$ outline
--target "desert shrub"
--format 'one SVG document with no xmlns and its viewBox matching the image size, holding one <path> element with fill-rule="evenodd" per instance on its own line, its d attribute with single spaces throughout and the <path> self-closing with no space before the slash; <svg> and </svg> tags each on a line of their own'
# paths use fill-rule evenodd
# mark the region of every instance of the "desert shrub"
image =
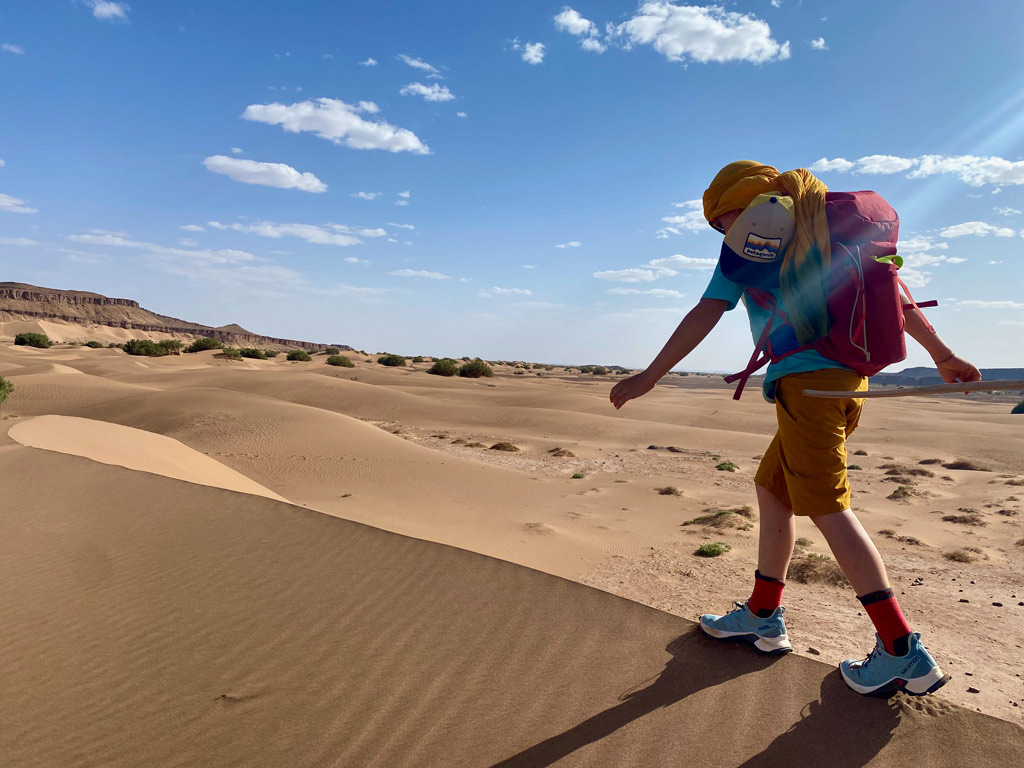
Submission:
<svg viewBox="0 0 1024 768">
<path fill-rule="evenodd" d="M 242 359 L 241 351 L 238 348 L 224 347 L 221 354 L 222 357 L 234 361 L 238 361 Z"/>
<path fill-rule="evenodd" d="M 13 390 L 13 384 L 2 377 L 0 377 L 0 404 L 2 404 Z"/>
<path fill-rule="evenodd" d="M 525 375 L 525 371 L 523 370 L 518 370 L 518 369 L 514 371 L 515 376 L 516 375 Z"/>
<path fill-rule="evenodd" d="M 907 485 L 899 485 L 890 495 L 885 498 L 895 501 L 907 501 L 910 497 L 914 495 L 913 489 Z"/>
<path fill-rule="evenodd" d="M 490 450 L 502 451 L 507 452 L 519 452 L 520 450 L 518 447 L 511 443 L 507 442 L 498 442 L 490 447 Z"/>
<path fill-rule="evenodd" d="M 329 347 L 324 350 L 324 354 L 331 356 L 340 354 L 340 349 L 336 347 Z"/>
<path fill-rule="evenodd" d="M 553 457 L 568 457 L 575 458 L 576 455 L 572 452 L 566 449 L 560 447 L 556 447 L 549 450 L 548 453 Z"/>
<path fill-rule="evenodd" d="M 103 348 L 104 345 L 100 342 L 91 340 L 84 343 L 84 346 L 91 348 Z"/>
<path fill-rule="evenodd" d="M 593 366 L 583 366 L 578 369 L 580 374 L 591 374 L 594 370 Z"/>
<path fill-rule="evenodd" d="M 329 365 L 350 368 L 355 368 L 354 363 L 346 356 L 335 354 L 328 356 L 326 363 Z"/>
<path fill-rule="evenodd" d="M 421 363 L 425 362 L 425 358 L 422 356 L 415 356 L 412 361 L 414 363 Z"/>
<path fill-rule="evenodd" d="M 150 340 L 144 339 L 132 339 L 124 343 L 123 349 L 128 355 L 149 356 L 163 356 L 168 354 L 168 350 L 164 347 Z"/>
<path fill-rule="evenodd" d="M 810 547 L 813 543 L 811 540 L 805 537 L 801 537 L 796 539 L 795 544 L 796 546 L 805 547 Z"/>
<path fill-rule="evenodd" d="M 115 342 L 111 342 L 107 344 L 107 348 L 114 349 L 119 349 L 123 351 L 124 345 L 120 343 Z"/>
<path fill-rule="evenodd" d="M 297 361 L 306 362 L 311 361 L 310 355 L 304 350 L 298 349 L 300 350 L 292 350 L 287 353 L 287 361 Z"/>
<path fill-rule="evenodd" d="M 489 377 L 493 377 L 493 370 L 484 360 L 477 359 L 472 361 L 464 363 L 458 370 L 458 376 L 463 377 L 472 378 Z"/>
<path fill-rule="evenodd" d="M 223 342 L 218 339 L 210 337 L 198 338 L 185 349 L 185 353 L 193 353 L 207 350 L 224 348 Z"/>
<path fill-rule="evenodd" d="M 942 518 L 943 521 L 953 523 L 974 526 L 985 526 L 986 522 L 982 518 L 976 511 L 964 508 L 960 510 L 966 514 L 954 514 L 944 515 Z"/>
<path fill-rule="evenodd" d="M 682 523 L 683 526 L 696 525 L 708 526 L 718 528 L 726 528 L 745 525 L 752 516 L 752 510 L 750 506 L 744 506 L 730 509 L 712 510 L 702 515 Z M 736 516 L 745 518 L 745 521 L 739 521 Z"/>
<path fill-rule="evenodd" d="M 176 339 L 167 339 L 158 342 L 158 345 L 164 348 L 168 354 L 174 354 L 179 355 L 184 345 L 182 342 Z"/>
<path fill-rule="evenodd" d="M 654 489 L 661 495 L 682 496 L 681 492 L 674 486 L 667 486 L 663 487 Z"/>
<path fill-rule="evenodd" d="M 390 367 L 404 367 L 407 363 L 407 359 L 403 356 L 395 354 L 386 354 L 378 358 L 377 362 L 382 365 Z"/>
<path fill-rule="evenodd" d="M 986 471 L 992 471 L 971 461 L 963 459 L 958 459 L 954 461 L 945 463 L 942 466 L 947 469 L 960 470 Z"/>
<path fill-rule="evenodd" d="M 456 361 L 450 358 L 444 358 L 436 361 L 428 371 L 429 374 L 444 376 L 456 376 L 459 367 Z"/>
<path fill-rule="evenodd" d="M 698 556 L 710 558 L 719 556 L 731 550 L 731 546 L 722 542 L 704 543 L 693 553 Z"/>
<path fill-rule="evenodd" d="M 468 362 L 472 360 L 470 359 L 473 359 L 468 356 L 464 356 L 460 359 L 463 360 L 464 362 Z"/>
<path fill-rule="evenodd" d="M 15 345 L 25 346 L 29 346 L 37 348 L 50 348 L 53 343 L 45 334 L 39 333 L 20 333 L 15 336 Z"/>
<path fill-rule="evenodd" d="M 608 373 L 607 369 L 601 366 L 594 366 L 591 372 L 594 375 L 605 375 Z"/>
<path fill-rule="evenodd" d="M 584 479 L 585 475 L 580 472 L 579 472 L 572 474 L 571 479 Z"/>
<path fill-rule="evenodd" d="M 866 456 L 868 455 L 867 451 L 863 450 L 864 449 L 860 449 L 855 451 L 854 450 L 854 455 L 862 456 Z"/>
<path fill-rule="evenodd" d="M 739 468 L 736 464 L 730 461 L 723 461 L 716 466 L 716 470 L 723 471 L 736 472 Z"/>
<path fill-rule="evenodd" d="M 862 466 L 855 464 L 851 464 L 847 466 L 848 471 L 849 470 L 862 470 Z"/>
<path fill-rule="evenodd" d="M 1024 414 L 1024 397 L 1016 406 L 1011 409 L 1011 414 Z"/>
<path fill-rule="evenodd" d="M 271 358 L 275 358 L 280 355 L 280 351 L 276 350 L 264 350 L 264 354 L 266 358 L 270 359 Z"/>
<path fill-rule="evenodd" d="M 787 574 L 786 580 L 805 584 L 812 583 L 822 583 L 837 586 L 845 586 L 849 583 L 841 569 L 828 555 L 810 553 L 805 556 L 794 558 L 791 562 Z"/>
<path fill-rule="evenodd" d="M 239 351 L 241 357 L 245 358 L 262 360 L 267 358 L 266 352 L 263 350 L 255 348 L 241 348 Z"/>
<path fill-rule="evenodd" d="M 956 562 L 967 563 L 971 563 L 977 561 L 982 553 L 980 549 L 973 547 L 965 547 L 960 549 L 945 553 L 944 557 L 949 560 Z"/>
</svg>

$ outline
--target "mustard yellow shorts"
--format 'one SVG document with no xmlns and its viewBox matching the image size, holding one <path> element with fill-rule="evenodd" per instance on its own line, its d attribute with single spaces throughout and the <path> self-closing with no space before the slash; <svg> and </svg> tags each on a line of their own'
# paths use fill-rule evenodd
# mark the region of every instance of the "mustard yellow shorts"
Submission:
<svg viewBox="0 0 1024 768">
<path fill-rule="evenodd" d="M 867 379 L 848 369 L 823 369 L 815 371 L 790 374 L 777 380 L 775 394 L 778 429 L 756 472 L 755 483 L 762 486 L 799 515 L 814 516 L 850 509 L 851 491 L 847 474 L 846 440 L 857 427 L 864 400 L 860 398 L 839 399 L 806 397 L 801 393 L 805 389 L 848 391 L 867 391 Z"/>
</svg>

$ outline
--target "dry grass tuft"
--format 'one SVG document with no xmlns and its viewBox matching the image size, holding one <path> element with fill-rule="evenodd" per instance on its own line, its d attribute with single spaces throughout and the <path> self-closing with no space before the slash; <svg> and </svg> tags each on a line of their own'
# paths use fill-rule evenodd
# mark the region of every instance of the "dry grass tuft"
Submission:
<svg viewBox="0 0 1024 768">
<path fill-rule="evenodd" d="M 951 552 L 944 553 L 944 557 L 949 560 L 956 562 L 967 563 L 973 563 L 980 559 L 987 559 L 979 548 L 973 547 L 965 547 Z"/>
<path fill-rule="evenodd" d="M 467 444 L 467 447 L 474 448 L 482 448 L 486 447 L 482 443 L 478 442 L 472 442 Z"/>
<path fill-rule="evenodd" d="M 866 456 L 869 455 L 867 451 L 860 449 L 861 450 L 854 451 L 854 455 L 862 456 Z"/>
<path fill-rule="evenodd" d="M 960 508 L 960 514 L 950 514 L 942 517 L 942 521 L 973 526 L 984 526 L 987 524 L 976 510 L 969 508 Z"/>
<path fill-rule="evenodd" d="M 503 451 L 506 452 L 519 452 L 520 450 L 518 447 L 511 443 L 507 442 L 498 442 L 491 446 L 489 450 Z"/>
<path fill-rule="evenodd" d="M 564 457 L 573 458 L 577 456 L 574 453 L 566 449 L 556 447 L 548 451 L 549 454 L 554 457 Z"/>
<path fill-rule="evenodd" d="M 897 501 L 905 503 L 909 503 L 910 498 L 918 494 L 915 490 L 908 485 L 899 485 L 887 498 L 888 500 Z"/>
<path fill-rule="evenodd" d="M 721 529 L 726 528 L 738 528 L 746 531 L 751 525 L 749 521 L 754 517 L 751 506 L 745 506 L 735 508 L 705 511 L 705 514 L 684 522 L 680 525 L 686 526 L 693 525 L 699 525 Z"/>
<path fill-rule="evenodd" d="M 983 471 L 987 472 L 992 470 L 977 464 L 972 461 L 964 459 L 958 459 L 951 462 L 944 463 L 942 466 L 947 469 L 958 470 L 962 470 Z"/>
<path fill-rule="evenodd" d="M 929 459 L 925 459 L 918 462 L 918 464 L 923 465 L 933 465 L 942 463 L 942 459 L 936 458 L 931 458 Z"/>
<path fill-rule="evenodd" d="M 796 581 L 803 584 L 816 583 L 821 583 L 839 587 L 849 586 L 849 582 L 839 566 L 828 556 L 811 553 L 805 556 L 795 558 L 791 561 L 787 575 L 787 581 Z"/>
<path fill-rule="evenodd" d="M 660 495 L 681 496 L 681 492 L 674 486 L 667 486 L 655 489 Z"/>
</svg>

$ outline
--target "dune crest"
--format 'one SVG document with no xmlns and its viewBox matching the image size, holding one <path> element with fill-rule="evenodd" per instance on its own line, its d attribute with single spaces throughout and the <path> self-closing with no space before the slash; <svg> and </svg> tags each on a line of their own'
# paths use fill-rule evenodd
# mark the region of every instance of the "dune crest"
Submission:
<svg viewBox="0 0 1024 768">
<path fill-rule="evenodd" d="M 97 462 L 162 476 L 187 482 L 260 496 L 280 501 L 287 500 L 242 474 L 169 437 L 112 423 L 70 416 L 46 415 L 28 419 L 15 424 L 8 431 L 9 437 L 24 446 L 87 458 Z"/>
</svg>

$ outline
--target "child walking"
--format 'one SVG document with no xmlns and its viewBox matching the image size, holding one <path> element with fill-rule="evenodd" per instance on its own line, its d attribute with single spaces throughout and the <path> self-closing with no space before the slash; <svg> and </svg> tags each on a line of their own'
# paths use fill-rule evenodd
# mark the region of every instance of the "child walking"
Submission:
<svg viewBox="0 0 1024 768">
<path fill-rule="evenodd" d="M 809 347 L 770 364 L 765 375 L 764 398 L 775 404 L 779 428 L 754 475 L 760 518 L 757 567 L 749 600 L 723 616 L 705 613 L 700 620 L 701 629 L 711 637 L 747 641 L 761 652 L 779 654 L 792 651 L 783 616 L 782 595 L 795 541 L 795 515 L 809 516 L 824 537 L 877 630 L 876 646 L 865 659 L 843 661 L 839 666 L 846 684 L 857 693 L 887 697 L 901 689 L 918 696 L 938 690 L 947 680 L 901 612 L 877 549 L 851 508 L 851 491 L 847 476 L 846 440 L 857 426 L 864 400 L 859 398 L 806 398 L 802 390 L 867 391 L 867 378 Z M 754 161 L 737 161 L 720 170 L 703 196 L 704 214 L 710 225 L 727 236 L 726 244 L 745 238 L 757 248 L 784 249 L 775 286 L 769 290 L 778 308 L 787 315 L 801 345 L 823 336 L 828 331 L 826 296 L 828 285 L 829 232 L 825 214 L 825 185 L 804 168 L 784 173 Z M 615 385 L 609 397 L 616 409 L 647 392 L 705 338 L 724 314 L 743 299 L 755 341 L 759 339 L 772 313 L 745 297 L 746 285 L 725 277 L 722 263 L 735 252 L 726 247 L 706 290 L 647 369 Z M 905 331 L 928 351 L 945 382 L 974 381 L 982 377 L 972 364 L 956 356 L 915 309 L 905 312 Z M 767 202 L 785 201 L 792 224 L 772 246 L 770 237 L 749 239 L 747 232 L 730 232 L 748 207 Z"/>
</svg>

